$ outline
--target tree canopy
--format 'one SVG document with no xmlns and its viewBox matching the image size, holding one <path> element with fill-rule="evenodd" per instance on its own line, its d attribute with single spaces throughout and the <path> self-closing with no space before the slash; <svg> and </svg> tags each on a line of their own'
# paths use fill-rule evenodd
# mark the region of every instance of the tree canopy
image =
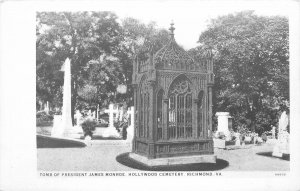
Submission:
<svg viewBox="0 0 300 191">
<path fill-rule="evenodd" d="M 105 106 L 111 101 L 115 102 L 124 101 L 130 104 L 132 95 L 131 92 L 132 63 L 135 55 L 142 57 L 147 57 L 146 50 L 152 48 L 159 49 L 164 41 L 168 38 L 166 30 L 158 29 L 153 21 L 147 25 L 133 18 L 127 18 L 120 22 L 116 14 L 109 12 L 37 12 L 36 45 L 37 91 L 37 100 L 48 101 L 55 106 L 60 107 L 62 103 L 62 92 L 63 78 L 62 65 L 68 56 L 71 60 L 72 84 L 72 112 L 75 108 L 82 109 L 84 108 L 93 109 L 98 106 Z M 123 84 L 128 86 L 126 95 L 117 94 L 117 86 Z"/>
<path fill-rule="evenodd" d="M 212 49 L 214 53 L 214 71 L 215 75 L 214 98 L 214 113 L 218 111 L 229 111 L 233 116 L 238 126 L 245 124 L 252 130 L 259 132 L 263 130 L 268 130 L 272 124 L 276 123 L 276 114 L 280 106 L 289 106 L 289 31 L 288 18 L 276 16 L 268 17 L 255 15 L 252 11 L 245 11 L 220 17 L 212 20 L 207 30 L 201 34 L 199 40 L 202 48 L 207 47 Z"/>
</svg>

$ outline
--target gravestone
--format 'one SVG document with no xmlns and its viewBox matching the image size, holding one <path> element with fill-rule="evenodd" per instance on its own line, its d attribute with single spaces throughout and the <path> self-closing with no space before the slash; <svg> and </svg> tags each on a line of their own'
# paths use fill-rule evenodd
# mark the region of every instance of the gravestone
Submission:
<svg viewBox="0 0 300 191">
<path fill-rule="evenodd" d="M 50 110 L 49 106 L 49 102 L 47 100 L 46 105 L 44 109 L 44 111 L 48 114 L 49 114 L 49 110 Z"/>
<path fill-rule="evenodd" d="M 236 147 L 237 146 L 241 146 L 240 133 L 235 133 L 235 138 L 236 136 L 235 142 Z"/>
<path fill-rule="evenodd" d="M 225 136 L 226 141 L 232 140 L 231 139 L 231 135 L 229 129 L 229 120 L 231 120 L 231 115 L 230 117 L 229 112 L 217 112 L 216 115 L 218 118 L 218 126 L 217 133 L 222 132 Z"/>
<path fill-rule="evenodd" d="M 134 135 L 134 107 L 132 106 L 133 107 L 129 107 L 127 112 L 128 118 L 129 120 L 130 118 L 130 123 L 127 125 L 129 125 L 127 129 L 127 139 L 125 140 L 129 140 L 127 141 L 132 142 Z"/>
<path fill-rule="evenodd" d="M 107 109 L 103 112 L 108 113 L 109 117 L 109 122 L 108 126 L 104 132 L 103 132 L 102 136 L 105 137 L 120 137 L 120 134 L 119 133 L 114 126 L 114 115 L 115 115 L 117 119 L 119 111 L 118 108 L 117 108 L 114 107 L 114 104 L 110 104 L 109 107 L 109 109 Z"/>
<path fill-rule="evenodd" d="M 289 154 L 289 134 L 287 131 L 287 127 L 289 123 L 289 120 L 287 115 L 285 111 L 281 114 L 281 116 L 279 120 L 278 138 L 277 142 L 274 147 L 272 155 L 276 157 L 282 157 L 284 153 L 285 154 Z"/>
<path fill-rule="evenodd" d="M 82 120 L 83 122 L 82 115 L 79 110 L 76 110 L 76 114 L 74 116 L 76 120 L 76 126 L 74 126 L 75 131 L 79 133 L 82 133 L 83 135 L 83 130 L 81 126 Z"/>
<path fill-rule="evenodd" d="M 272 126 L 272 139 L 275 139 L 276 137 L 275 133 L 276 131 L 276 127 L 274 126 Z"/>
<path fill-rule="evenodd" d="M 76 120 L 76 126 L 80 126 L 80 124 L 82 120 L 81 117 L 82 119 L 82 115 L 79 110 L 76 110 L 75 118 Z"/>
</svg>

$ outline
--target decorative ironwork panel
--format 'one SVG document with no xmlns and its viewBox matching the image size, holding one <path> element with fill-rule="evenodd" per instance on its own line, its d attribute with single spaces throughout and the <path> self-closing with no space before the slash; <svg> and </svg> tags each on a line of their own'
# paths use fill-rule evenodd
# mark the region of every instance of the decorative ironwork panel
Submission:
<svg viewBox="0 0 300 191">
<path fill-rule="evenodd" d="M 187 79 L 181 78 L 179 79 L 175 79 L 174 83 L 171 86 L 169 90 L 169 94 L 170 94 L 169 98 L 168 109 L 168 129 L 167 133 L 168 135 L 168 139 L 172 139 L 177 138 L 179 139 L 184 138 L 188 138 L 192 137 L 192 97 L 190 83 Z"/>
<path fill-rule="evenodd" d="M 162 134 L 163 130 L 162 132 L 163 126 L 163 115 L 162 111 L 163 101 L 163 90 L 160 90 L 157 95 L 157 138 L 158 140 L 162 139 L 163 135 Z"/>
<path fill-rule="evenodd" d="M 176 101 L 174 93 L 173 95 L 170 95 L 169 100 L 169 104 L 168 108 L 169 112 L 168 121 L 168 129 L 167 131 L 168 139 L 171 139 L 176 137 L 176 120 L 175 122 L 176 118 Z"/>
<path fill-rule="evenodd" d="M 186 133 L 186 137 L 192 137 L 192 96 L 191 94 L 187 94 L 186 96 L 185 107 L 185 123 Z"/>
<path fill-rule="evenodd" d="M 198 95 L 198 101 L 197 105 L 198 111 L 197 110 L 198 131 L 198 137 L 202 137 L 203 135 L 203 124 L 204 118 L 203 103 L 204 92 L 202 89 Z"/>
<path fill-rule="evenodd" d="M 139 108 L 140 112 L 140 116 L 139 131 L 139 137 L 143 137 L 144 131 L 144 122 L 143 124 L 144 120 L 144 102 L 143 100 L 144 96 L 141 92 L 140 97 L 140 110 Z"/>
</svg>

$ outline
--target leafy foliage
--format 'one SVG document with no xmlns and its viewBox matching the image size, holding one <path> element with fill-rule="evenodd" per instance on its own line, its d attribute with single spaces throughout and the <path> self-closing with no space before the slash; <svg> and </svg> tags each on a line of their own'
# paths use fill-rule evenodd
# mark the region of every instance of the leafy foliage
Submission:
<svg viewBox="0 0 300 191">
<path fill-rule="evenodd" d="M 83 122 L 82 122 L 81 126 L 83 130 L 84 134 L 84 136 L 88 136 L 92 137 L 93 133 L 93 132 L 95 129 L 98 123 L 94 120 L 90 119 L 87 119 Z"/>
<path fill-rule="evenodd" d="M 48 101 L 54 106 L 59 108 L 62 106 L 63 64 L 68 56 L 71 60 L 72 84 L 72 111 L 74 115 L 74 109 L 94 109 L 98 107 L 105 107 L 111 102 L 125 102 L 130 106 L 132 101 L 132 89 L 130 85 L 132 76 L 132 65 L 135 55 L 147 59 L 147 51 L 151 49 L 155 51 L 162 47 L 163 43 L 168 39 L 168 35 L 167 30 L 157 29 L 154 21 L 146 25 L 135 19 L 131 18 L 124 19 L 121 25 L 118 21 L 118 16 L 111 12 L 39 12 L 37 15 L 37 26 L 36 30 L 37 36 L 36 44 L 37 92 L 37 101 L 43 102 Z M 126 94 L 118 94 L 116 90 L 118 85 L 128 85 Z"/>
<path fill-rule="evenodd" d="M 287 18 L 277 16 L 269 17 L 257 16 L 251 11 L 246 11 L 217 18 L 213 20 L 206 31 L 201 34 L 199 40 L 203 47 L 208 47 L 213 49 L 214 55 L 215 89 L 214 87 L 214 111 L 228 111 L 234 116 L 237 126 L 244 124 L 253 131 L 261 132 L 270 128 L 272 124 L 276 123 L 276 113 L 280 106 L 284 105 L 289 107 L 289 27 Z"/>
</svg>

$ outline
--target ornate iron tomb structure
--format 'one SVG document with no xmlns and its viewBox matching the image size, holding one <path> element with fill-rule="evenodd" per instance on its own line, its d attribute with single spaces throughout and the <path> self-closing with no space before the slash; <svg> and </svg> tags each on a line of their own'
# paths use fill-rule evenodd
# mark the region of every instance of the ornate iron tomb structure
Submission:
<svg viewBox="0 0 300 191">
<path fill-rule="evenodd" d="M 170 32 L 170 38 L 169 43 L 155 53 L 149 53 L 149 57 L 147 61 L 135 60 L 133 68 L 134 103 L 135 109 L 135 125 L 132 158 L 147 160 L 180 157 L 185 156 L 202 157 L 200 162 L 215 162 L 216 158 L 213 154 L 212 125 L 212 88 L 214 81 L 212 55 L 210 51 L 206 52 L 205 59 L 198 62 L 176 43 L 174 36 L 174 28 L 171 23 Z M 203 156 L 210 156 L 209 160 L 203 160 Z"/>
</svg>

